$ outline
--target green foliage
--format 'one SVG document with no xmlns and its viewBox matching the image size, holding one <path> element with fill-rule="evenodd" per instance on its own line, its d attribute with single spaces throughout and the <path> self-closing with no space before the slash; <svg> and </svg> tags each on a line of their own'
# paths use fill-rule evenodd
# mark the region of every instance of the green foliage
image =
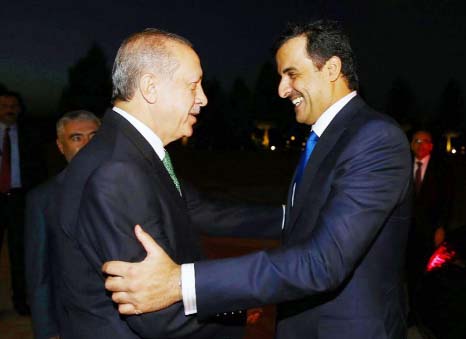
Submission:
<svg viewBox="0 0 466 339">
<path fill-rule="evenodd" d="M 110 104 L 112 87 L 111 82 L 110 72 L 105 55 L 100 46 L 94 44 L 83 58 L 79 59 L 76 64 L 70 67 L 68 73 L 68 84 L 64 89 L 59 104 L 59 112 L 62 113 L 72 110 L 81 109 L 86 109 L 100 116 Z"/>
</svg>

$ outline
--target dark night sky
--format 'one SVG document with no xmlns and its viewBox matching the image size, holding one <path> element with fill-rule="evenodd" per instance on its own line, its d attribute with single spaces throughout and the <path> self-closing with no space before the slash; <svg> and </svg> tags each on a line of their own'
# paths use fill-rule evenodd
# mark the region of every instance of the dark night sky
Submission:
<svg viewBox="0 0 466 339">
<path fill-rule="evenodd" d="M 385 98 L 394 78 L 401 77 L 411 85 L 423 109 L 431 110 L 450 77 L 455 78 L 466 88 L 466 73 L 464 65 L 466 58 L 466 11 L 462 0 L 436 0 L 310 1 L 220 1 L 156 1 L 130 0 L 59 1 L 55 0 L 27 1 L 3 1 L 0 14 L 2 37 L 0 44 L 0 83 L 23 94 L 30 112 L 50 112 L 55 107 L 62 88 L 67 79 L 67 69 L 86 53 L 93 41 L 103 47 L 110 64 L 120 43 L 129 34 L 147 27 L 157 27 L 183 35 L 192 41 L 201 58 L 206 78 L 219 78 L 227 87 L 236 76 L 242 76 L 252 85 L 260 65 L 271 57 L 270 46 L 288 21 L 301 21 L 322 16 L 343 20 L 349 32 L 359 63 L 361 81 L 368 101 L 381 110 L 384 106 Z"/>
</svg>

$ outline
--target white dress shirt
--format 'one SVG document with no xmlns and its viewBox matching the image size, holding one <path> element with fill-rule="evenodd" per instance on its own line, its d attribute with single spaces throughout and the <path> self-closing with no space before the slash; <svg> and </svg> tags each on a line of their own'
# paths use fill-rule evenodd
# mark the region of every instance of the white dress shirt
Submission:
<svg viewBox="0 0 466 339">
<path fill-rule="evenodd" d="M 328 126 L 341 109 L 353 98 L 357 95 L 357 91 L 353 91 L 337 101 L 326 110 L 317 120 L 312 127 L 311 131 L 313 131 L 320 138 L 323 133 Z M 291 206 L 295 205 L 294 204 L 294 199 L 296 186 L 296 182 L 295 182 L 292 189 Z"/>
<path fill-rule="evenodd" d="M 115 106 L 112 110 L 117 113 L 127 120 L 144 138 L 151 146 L 154 150 L 161 161 L 163 161 L 165 154 L 165 150 L 163 144 L 161 140 L 149 127 L 139 120 L 132 115 L 119 108 Z"/>
<path fill-rule="evenodd" d="M 421 159 L 414 158 L 413 171 L 413 178 L 415 181 L 416 177 L 416 172 L 418 167 L 417 162 L 421 162 L 422 163 L 421 172 L 421 183 L 423 182 L 425 174 L 428 164 L 430 160 L 430 155 L 428 155 Z"/>
<path fill-rule="evenodd" d="M 188 315 L 197 313 L 195 282 L 195 274 L 194 263 L 181 265 L 181 279 L 182 295 L 185 315 Z M 357 95 L 357 91 L 353 91 L 333 104 L 323 113 L 312 127 L 312 130 L 320 137 L 336 115 L 351 99 Z M 295 185 L 294 183 L 293 187 L 292 202 L 294 201 Z"/>
</svg>

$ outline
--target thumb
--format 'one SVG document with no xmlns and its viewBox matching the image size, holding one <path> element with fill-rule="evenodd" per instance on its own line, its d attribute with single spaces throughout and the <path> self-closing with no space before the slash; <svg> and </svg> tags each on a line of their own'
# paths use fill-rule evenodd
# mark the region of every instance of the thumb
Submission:
<svg viewBox="0 0 466 339">
<path fill-rule="evenodd" d="M 135 232 L 136 237 L 140 242 L 146 251 L 147 253 L 147 257 L 149 257 L 155 255 L 160 252 L 163 251 L 160 247 L 151 236 L 151 235 L 144 231 L 140 225 L 136 225 L 134 230 Z"/>
</svg>

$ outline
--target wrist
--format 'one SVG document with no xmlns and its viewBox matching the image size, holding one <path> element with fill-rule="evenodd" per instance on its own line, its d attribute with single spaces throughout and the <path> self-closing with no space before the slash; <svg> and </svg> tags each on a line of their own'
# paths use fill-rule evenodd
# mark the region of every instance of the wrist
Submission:
<svg viewBox="0 0 466 339">
<path fill-rule="evenodd" d="M 174 288 L 173 289 L 174 293 L 173 294 L 174 302 L 177 302 L 182 300 L 182 289 L 181 270 L 181 266 L 177 264 L 173 271 L 173 284 Z"/>
</svg>

